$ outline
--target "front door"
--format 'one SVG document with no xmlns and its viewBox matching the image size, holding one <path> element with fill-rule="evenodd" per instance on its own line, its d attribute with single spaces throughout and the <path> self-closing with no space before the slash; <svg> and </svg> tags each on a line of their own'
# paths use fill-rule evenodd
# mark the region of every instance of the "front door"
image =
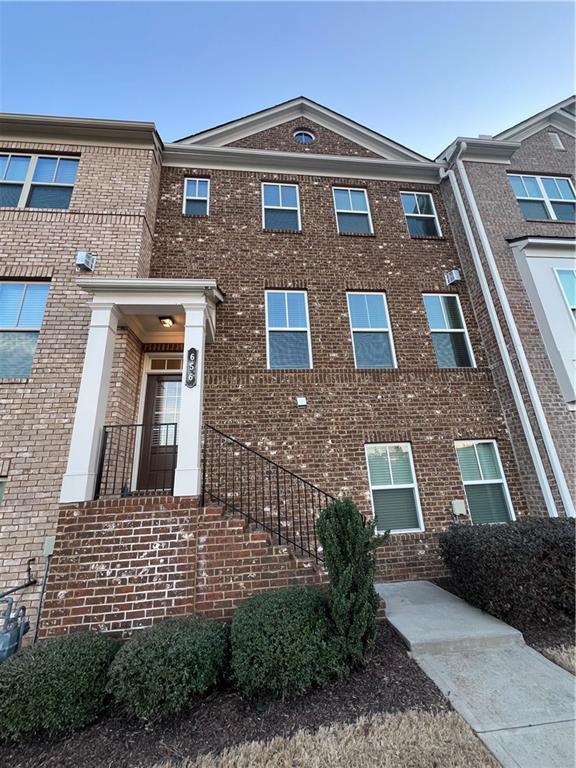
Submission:
<svg viewBox="0 0 576 768">
<path fill-rule="evenodd" d="M 177 455 L 177 428 L 180 405 L 181 375 L 148 374 L 147 380 L 142 431 L 140 460 L 138 476 L 138 490 L 172 494 Z"/>
</svg>

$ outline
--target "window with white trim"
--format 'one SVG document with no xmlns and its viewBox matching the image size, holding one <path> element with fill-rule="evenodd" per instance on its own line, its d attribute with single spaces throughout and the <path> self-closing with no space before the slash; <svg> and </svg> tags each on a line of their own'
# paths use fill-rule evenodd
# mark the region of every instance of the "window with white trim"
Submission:
<svg viewBox="0 0 576 768">
<path fill-rule="evenodd" d="M 312 361 L 308 315 L 307 296 L 305 291 L 292 291 L 268 290 L 266 296 L 267 357 L 269 369 L 307 369 L 312 368 Z"/>
<path fill-rule="evenodd" d="M 436 355 L 438 366 L 442 368 L 476 367 L 471 345 L 461 309 L 459 298 L 456 294 L 424 294 L 423 297 L 426 313 Z"/>
<path fill-rule="evenodd" d="M 44 156 L 13 154 L 0 154 L 0 207 L 65 209 L 69 208 L 79 163 L 78 158 L 54 156 Z"/>
<path fill-rule="evenodd" d="M 184 194 L 183 213 L 187 215 L 196 216 L 207 216 L 209 212 L 209 198 L 210 180 L 206 178 L 186 178 L 184 181 Z"/>
<path fill-rule="evenodd" d="M 301 227 L 298 186 L 294 184 L 282 184 L 262 183 L 263 216 L 263 229 L 270 231 L 300 231 Z"/>
<path fill-rule="evenodd" d="M 355 363 L 357 369 L 369 369 L 392 368 L 396 366 L 393 343 L 388 316 L 386 297 L 384 293 L 370 293 L 348 292 L 347 297 L 353 344 Z"/>
<path fill-rule="evenodd" d="M 475 440 L 473 441 L 456 441 L 455 446 L 471 519 L 473 523 L 478 524 L 506 522 L 514 518 L 510 496 L 504 474 L 495 440 Z"/>
<path fill-rule="evenodd" d="M 564 297 L 573 317 L 576 323 L 576 269 L 557 269 L 556 273 L 561 286 Z"/>
<path fill-rule="evenodd" d="M 441 231 L 431 193 L 401 192 L 401 199 L 404 212 L 409 233 L 411 237 L 436 237 L 441 236 Z"/>
<path fill-rule="evenodd" d="M 15 378 L 28 377 L 31 372 L 39 333 L 42 323 L 50 284 L 46 282 L 0 282 L 0 378 Z"/>
<path fill-rule="evenodd" d="M 410 444 L 405 443 L 397 444 L 371 444 L 365 446 L 374 517 L 377 531 L 382 532 L 389 530 L 396 533 L 424 530 L 421 510 Z"/>
<path fill-rule="evenodd" d="M 525 219 L 548 220 L 555 220 L 571 222 L 576 221 L 576 196 L 572 182 L 569 178 L 563 177 L 516 175 L 508 174 L 509 180 Z"/>
<path fill-rule="evenodd" d="M 373 229 L 367 193 L 365 189 L 333 187 L 333 196 L 338 233 L 350 234 L 373 234 Z"/>
</svg>

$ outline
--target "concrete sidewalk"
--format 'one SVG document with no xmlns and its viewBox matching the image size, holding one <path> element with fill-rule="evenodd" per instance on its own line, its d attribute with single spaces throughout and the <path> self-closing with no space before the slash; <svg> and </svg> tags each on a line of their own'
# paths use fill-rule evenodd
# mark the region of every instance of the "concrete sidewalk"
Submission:
<svg viewBox="0 0 576 768">
<path fill-rule="evenodd" d="M 428 582 L 427 581 L 376 583 L 376 590 L 386 600 L 386 617 L 403 638 L 416 661 L 447 697 L 505 768 L 574 768 L 576 764 L 575 747 L 575 677 L 524 644 L 522 633 Z"/>
</svg>

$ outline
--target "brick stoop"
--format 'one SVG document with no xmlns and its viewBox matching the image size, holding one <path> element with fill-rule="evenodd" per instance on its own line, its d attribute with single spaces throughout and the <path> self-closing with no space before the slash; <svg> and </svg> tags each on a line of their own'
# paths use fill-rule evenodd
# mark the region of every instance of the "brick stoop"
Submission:
<svg viewBox="0 0 576 768">
<path fill-rule="evenodd" d="M 198 499 L 183 497 L 139 497 L 96 501 L 61 506 L 55 548 L 49 571 L 39 633 L 40 637 L 90 629 L 128 635 L 134 630 L 166 617 L 194 613 L 228 620 L 241 601 L 253 593 L 295 584 L 321 584 L 327 581 L 326 572 L 310 560 L 295 556 L 288 546 L 272 544 L 266 532 L 251 529 L 243 518 L 225 516 L 221 506 L 198 507 Z"/>
</svg>

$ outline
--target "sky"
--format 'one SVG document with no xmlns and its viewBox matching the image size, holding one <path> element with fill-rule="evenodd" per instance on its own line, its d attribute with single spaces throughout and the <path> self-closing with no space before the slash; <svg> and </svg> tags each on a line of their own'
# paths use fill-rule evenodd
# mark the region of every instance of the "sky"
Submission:
<svg viewBox="0 0 576 768">
<path fill-rule="evenodd" d="M 0 2 L 0 111 L 147 121 L 155 122 L 164 141 L 172 141 L 303 94 L 427 156 L 434 157 L 458 135 L 494 134 L 574 93 L 575 5 L 571 2 L 176 2 Z"/>
</svg>

